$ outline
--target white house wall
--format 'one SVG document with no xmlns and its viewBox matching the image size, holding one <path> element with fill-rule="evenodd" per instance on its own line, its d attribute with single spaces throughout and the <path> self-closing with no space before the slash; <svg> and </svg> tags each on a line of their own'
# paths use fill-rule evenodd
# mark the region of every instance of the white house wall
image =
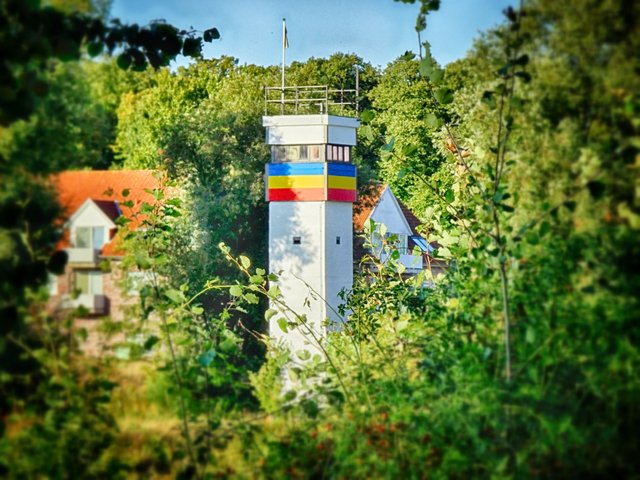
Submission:
<svg viewBox="0 0 640 480">
<path fill-rule="evenodd" d="M 397 201 L 388 186 L 383 193 L 378 203 L 372 212 L 370 218 L 377 223 L 386 225 L 388 233 L 403 234 L 409 236 L 413 234 Z"/>
<path fill-rule="evenodd" d="M 110 229 L 115 228 L 115 225 L 95 203 L 89 200 L 83 204 L 70 219 L 69 226 L 72 238 L 72 242 L 75 242 L 75 229 L 78 227 L 104 227 L 104 233 L 105 237 L 104 241 L 108 241 L 108 234 Z"/>
</svg>

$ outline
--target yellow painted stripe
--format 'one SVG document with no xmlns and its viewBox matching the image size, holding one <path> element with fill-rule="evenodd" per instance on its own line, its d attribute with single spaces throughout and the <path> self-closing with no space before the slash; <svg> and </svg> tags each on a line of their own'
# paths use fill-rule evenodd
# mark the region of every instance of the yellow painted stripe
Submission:
<svg viewBox="0 0 640 480">
<path fill-rule="evenodd" d="M 333 176 L 329 175 L 328 178 L 328 188 L 346 189 L 351 190 L 356 190 L 356 178 L 352 177 L 338 176 Z"/>
<path fill-rule="evenodd" d="M 269 188 L 324 188 L 324 176 L 320 175 L 294 175 L 292 176 L 269 176 L 268 183 Z"/>
</svg>

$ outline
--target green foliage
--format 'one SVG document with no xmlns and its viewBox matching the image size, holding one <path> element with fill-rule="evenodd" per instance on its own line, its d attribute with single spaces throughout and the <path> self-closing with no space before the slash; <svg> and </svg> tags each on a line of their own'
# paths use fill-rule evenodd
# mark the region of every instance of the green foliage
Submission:
<svg viewBox="0 0 640 480">
<path fill-rule="evenodd" d="M 107 65 L 63 66 L 50 72 L 51 91 L 30 122 L 12 126 L 3 153 L 43 169 L 43 153 L 57 135 L 83 141 L 56 151 L 81 165 L 96 165 L 82 153 L 96 155 L 103 139 L 113 135 L 114 109 L 118 109 L 116 150 L 125 167 L 164 169 L 180 183 L 184 198 L 172 198 L 170 187 L 152 191 L 155 201 L 141 206 L 142 229 L 128 232 L 125 268 L 144 272 L 136 322 L 118 348 L 122 356 L 154 363 L 138 401 L 117 390 L 102 370 L 76 354 L 75 343 L 82 335 L 44 315 L 32 291 L 65 262 L 48 257 L 57 237 L 51 226 L 57 213 L 46 189 L 34 187 L 26 176 L 5 177 L 0 262 L 9 275 L 1 285 L 5 338 L 0 342 L 3 437 L 0 441 L 0 474 L 16 477 L 45 476 L 190 475 L 198 477 L 477 478 L 627 478 L 638 474 L 640 340 L 637 334 L 640 208 L 639 158 L 638 7 L 621 0 L 559 3 L 548 0 L 531 0 L 521 10 L 506 9 L 506 23 L 482 36 L 464 59 L 441 68 L 426 47 L 418 57 L 406 53 L 380 74 L 352 54 L 292 64 L 288 75 L 295 83 L 355 87 L 351 66 L 359 64 L 365 94 L 357 162 L 368 178 L 378 176 L 421 215 L 425 236 L 438 242 L 434 255 L 448 260 L 448 272 L 436 278 L 429 272 L 408 278 L 391 238 L 366 244 L 381 250 L 383 263 L 368 257 L 339 311 L 349 321 L 323 335 L 283 302 L 277 274 L 265 272 L 262 166 L 267 159 L 259 119 L 263 109 L 261 85 L 278 83 L 277 69 L 238 65 L 229 57 L 203 62 L 174 73 L 162 70 L 133 79 Z M 121 416 L 136 402 L 141 412 L 153 405 L 172 417 L 172 430 L 159 435 L 137 435 L 141 456 L 133 461 L 127 451 L 131 439 L 117 433 L 111 413 Z M 267 322 L 304 335 L 310 348 L 289 353 L 260 334 Z M 420 34 L 439 2 L 424 0 L 415 27 Z M 265 342 L 268 354 L 259 369 L 260 350 L 247 348 Z M 120 66 L 136 66 L 133 53 L 119 58 Z M 88 141 L 86 127 L 101 129 L 96 142 Z M 81 80 L 84 72 L 100 73 L 85 85 Z M 75 85 L 71 93 L 56 90 L 62 82 Z M 100 42 L 90 42 L 89 54 L 100 54 Z M 188 54 L 197 54 L 197 44 L 180 45 Z M 28 146 L 41 137 L 41 151 Z M 78 128 L 64 133 L 63 121 Z M 135 365 L 122 358 L 123 370 Z"/>
<path fill-rule="evenodd" d="M 104 50 L 111 55 L 119 51 L 118 64 L 120 68 L 144 71 L 148 64 L 155 68 L 166 66 L 179 54 L 197 58 L 201 55 L 202 38 L 196 36 L 194 32 L 184 31 L 163 22 L 155 22 L 145 27 L 134 25 L 123 25 L 116 19 L 108 25 L 102 20 L 77 11 L 65 12 L 49 6 L 41 7 L 39 2 L 24 2 L 17 0 L 3 0 L 0 7 L 5 28 L 1 28 L 0 43 L 3 49 L 4 71 L 1 84 L 4 91 L 0 105 L 0 124 L 5 126 L 16 120 L 26 118 L 33 112 L 37 99 L 46 95 L 48 84 L 41 74 L 50 59 L 58 59 L 63 61 L 78 60 L 85 46 L 92 57 L 98 55 Z M 220 37 L 216 28 L 205 31 L 206 42 Z"/>
</svg>

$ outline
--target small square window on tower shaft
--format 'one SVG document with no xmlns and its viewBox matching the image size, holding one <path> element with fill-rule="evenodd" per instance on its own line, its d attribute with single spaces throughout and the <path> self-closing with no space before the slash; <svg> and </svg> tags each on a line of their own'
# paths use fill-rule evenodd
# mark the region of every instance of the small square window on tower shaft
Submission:
<svg viewBox="0 0 640 480">
<path fill-rule="evenodd" d="M 340 236 L 336 236 L 336 244 L 339 245 L 341 244 L 341 238 Z"/>
<path fill-rule="evenodd" d="M 296 245 L 300 245 L 301 243 L 301 237 L 299 236 L 294 236 L 293 239 L 293 244 Z"/>
</svg>

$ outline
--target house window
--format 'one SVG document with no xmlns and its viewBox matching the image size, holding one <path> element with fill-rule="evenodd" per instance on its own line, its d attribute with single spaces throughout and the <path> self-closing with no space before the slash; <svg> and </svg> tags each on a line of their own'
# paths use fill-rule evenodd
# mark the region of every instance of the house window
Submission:
<svg viewBox="0 0 640 480">
<path fill-rule="evenodd" d="M 75 232 L 74 248 L 86 248 L 101 249 L 105 243 L 105 228 L 101 226 L 91 227 L 81 227 L 76 227 Z"/>
<path fill-rule="evenodd" d="M 430 250 L 425 239 L 419 236 L 416 235 L 411 237 L 412 241 L 417 245 L 419 249 L 423 252 Z"/>
<path fill-rule="evenodd" d="M 301 243 L 301 237 L 299 236 L 294 236 L 293 239 L 293 244 L 296 245 L 300 245 Z"/>
<path fill-rule="evenodd" d="M 103 272 L 99 270 L 77 270 L 75 273 L 74 289 L 82 294 L 95 295 L 103 295 Z"/>
<path fill-rule="evenodd" d="M 336 244 L 339 245 L 341 244 L 341 238 L 340 236 L 336 236 Z"/>
<path fill-rule="evenodd" d="M 59 291 L 59 289 L 58 276 L 50 273 L 48 275 L 47 287 L 48 293 L 51 297 L 52 296 L 58 295 Z"/>
</svg>

